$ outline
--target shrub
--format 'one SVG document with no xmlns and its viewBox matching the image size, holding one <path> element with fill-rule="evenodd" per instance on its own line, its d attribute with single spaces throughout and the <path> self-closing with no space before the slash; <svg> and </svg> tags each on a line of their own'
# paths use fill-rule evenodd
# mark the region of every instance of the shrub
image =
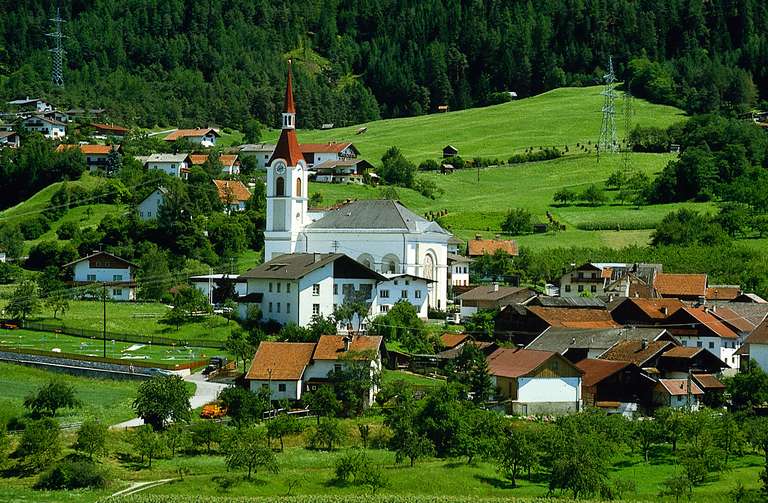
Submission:
<svg viewBox="0 0 768 503">
<path fill-rule="evenodd" d="M 558 158 L 564 155 L 556 148 L 545 148 L 538 151 L 531 151 L 526 153 L 513 155 L 508 160 L 508 164 L 516 164 L 530 162 L 535 162 L 549 160 Z"/>
<path fill-rule="evenodd" d="M 69 240 L 74 238 L 79 231 L 79 227 L 76 222 L 65 222 L 57 229 L 56 233 L 57 237 L 61 240 Z"/>
<path fill-rule="evenodd" d="M 532 215 L 528 210 L 521 208 L 510 209 L 501 225 L 501 229 L 508 234 L 517 235 L 531 232 L 532 228 Z"/>
<path fill-rule="evenodd" d="M 37 239 L 50 229 L 50 221 L 43 215 L 38 215 L 33 217 L 27 218 L 20 222 L 19 228 L 25 240 L 33 240 Z"/>
<path fill-rule="evenodd" d="M 418 171 L 434 171 L 440 169 L 440 164 L 436 161 L 432 159 L 428 159 L 421 162 L 418 167 Z"/>
<path fill-rule="evenodd" d="M 38 489 L 55 490 L 85 488 L 104 488 L 109 484 L 106 471 L 92 462 L 65 460 L 58 463 L 40 476 L 34 487 Z"/>
<path fill-rule="evenodd" d="M 422 195 L 431 199 L 436 199 L 436 197 L 444 194 L 444 190 L 439 187 L 435 182 L 429 179 L 422 177 L 420 177 L 415 180 L 413 188 L 417 191 Z"/>
</svg>

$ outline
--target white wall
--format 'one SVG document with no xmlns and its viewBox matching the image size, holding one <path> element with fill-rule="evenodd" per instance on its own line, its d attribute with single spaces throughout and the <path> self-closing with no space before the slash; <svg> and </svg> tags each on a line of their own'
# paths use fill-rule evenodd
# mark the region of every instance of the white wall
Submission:
<svg viewBox="0 0 768 503">
<path fill-rule="evenodd" d="M 159 162 L 147 162 L 147 169 L 157 169 L 162 171 L 171 176 L 181 177 L 181 168 L 186 167 L 186 163 L 182 162 L 181 163 Z"/>
<path fill-rule="evenodd" d="M 250 391 L 257 393 L 262 389 L 262 384 L 267 384 L 271 391 L 271 400 L 281 400 L 285 399 L 292 400 L 299 400 L 301 396 L 302 380 L 296 381 L 288 380 L 290 381 L 266 380 L 250 380 Z M 285 385 L 285 392 L 278 391 L 281 384 Z"/>
<path fill-rule="evenodd" d="M 560 297 L 577 297 L 581 296 L 582 292 L 588 292 L 595 297 L 604 294 L 604 288 L 605 280 L 601 278 L 601 271 L 595 271 L 589 270 L 589 271 L 574 271 L 566 273 L 561 277 L 560 284 Z M 583 273 L 583 280 L 578 277 L 579 272 Z M 582 291 L 578 290 L 581 285 Z"/>
<path fill-rule="evenodd" d="M 120 269 L 110 268 L 91 268 L 88 259 L 77 263 L 74 267 L 74 275 L 73 279 L 76 281 L 86 281 L 107 282 L 120 281 L 127 282 L 132 281 L 132 274 L 130 265 Z M 95 278 L 88 278 L 88 275 L 95 275 Z M 122 276 L 118 279 L 114 278 L 117 276 Z"/>
<path fill-rule="evenodd" d="M 708 350 L 727 364 L 734 370 L 738 369 L 740 365 L 740 357 L 734 354 L 742 344 L 736 339 L 725 339 L 718 337 L 677 336 L 683 346 L 691 347 L 701 347 Z M 726 374 L 730 369 L 725 369 Z M 700 346 L 697 343 L 701 342 Z"/>
<path fill-rule="evenodd" d="M 407 277 L 398 277 L 379 283 L 375 290 L 375 301 L 372 307 L 373 315 L 383 314 L 387 311 L 380 308 L 383 306 L 390 308 L 396 303 L 401 300 L 406 300 L 415 307 L 420 318 L 427 319 L 428 315 L 428 283 L 424 280 Z M 382 298 L 381 295 L 382 290 L 386 290 L 390 293 L 388 298 Z M 407 293 L 407 297 L 402 297 L 403 290 Z M 418 291 L 420 296 L 416 297 Z"/>
<path fill-rule="evenodd" d="M 768 344 L 760 344 L 750 343 L 749 348 L 750 354 L 750 358 L 756 361 L 759 366 L 765 371 L 768 372 Z"/>
<path fill-rule="evenodd" d="M 522 377 L 518 379 L 518 396 L 517 401 L 522 402 L 578 402 L 581 398 L 581 378 L 577 377 L 547 378 L 527 377 Z"/>
<path fill-rule="evenodd" d="M 162 192 L 158 190 L 156 190 L 136 207 L 140 218 L 146 221 L 156 219 L 158 215 L 161 206 L 164 200 L 164 196 Z"/>
</svg>

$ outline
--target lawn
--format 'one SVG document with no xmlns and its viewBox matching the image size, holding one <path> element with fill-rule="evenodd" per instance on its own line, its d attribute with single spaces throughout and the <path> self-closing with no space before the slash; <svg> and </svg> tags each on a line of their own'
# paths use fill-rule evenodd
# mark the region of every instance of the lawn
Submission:
<svg viewBox="0 0 768 503">
<path fill-rule="evenodd" d="M 140 302 L 108 302 L 106 310 L 107 323 L 106 328 L 109 338 L 109 332 L 148 336 L 159 336 L 177 339 L 206 339 L 214 341 L 225 341 L 236 324 L 218 315 L 212 315 L 202 320 L 185 323 L 178 328 L 159 322 L 163 315 L 169 311 L 169 307 L 160 303 Z M 54 319 L 51 312 L 47 310 L 30 320 L 69 328 L 101 331 L 103 327 L 102 305 L 95 301 L 70 301 L 70 309 L 63 315 L 59 314 L 59 319 Z M 7 300 L 0 300 L 0 309 L 7 304 Z"/>
<path fill-rule="evenodd" d="M 301 143 L 336 141 L 351 141 L 360 149 L 362 157 L 377 165 L 388 146 L 398 146 L 408 158 L 416 162 L 440 156 L 443 145 L 450 144 L 458 148 L 461 156 L 467 159 L 477 156 L 505 158 L 528 147 L 551 146 L 575 148 L 576 143 L 594 142 L 598 139 L 602 120 L 601 108 L 604 100 L 601 86 L 578 88 L 560 88 L 533 97 L 498 105 L 439 114 L 433 114 L 407 118 L 381 120 L 363 124 L 327 130 L 298 130 L 298 138 Z M 666 127 L 684 118 L 683 112 L 673 107 L 658 105 L 635 99 L 634 104 L 634 125 Z M 272 130 L 266 133 L 263 142 L 276 141 L 279 131 Z M 360 127 L 367 127 L 365 134 L 356 134 Z M 622 124 L 619 124 L 619 137 L 623 136 Z M 622 111 L 620 99 L 617 103 L 618 113 Z M 300 115 L 296 121 L 301 125 Z"/>
<path fill-rule="evenodd" d="M 78 337 L 62 334 L 25 330 L 8 330 L 0 329 L 0 348 L 4 346 L 19 349 L 31 349 L 45 351 L 51 351 L 57 349 L 64 353 L 99 357 L 103 356 L 103 340 L 99 337 Z M 221 354 L 222 350 L 211 348 L 204 348 L 189 346 L 170 346 L 124 342 L 107 339 L 106 350 L 106 358 L 123 359 L 128 363 L 132 360 L 169 364 L 176 364 L 204 359 L 215 354 Z"/>
<path fill-rule="evenodd" d="M 381 380 L 382 385 L 385 385 L 389 383 L 404 382 L 410 385 L 417 386 L 437 386 L 445 382 L 443 379 L 435 379 L 409 372 L 388 370 L 389 369 L 384 369 L 382 373 Z"/>
<path fill-rule="evenodd" d="M 42 189 L 28 199 L 10 208 L 0 211 L 0 219 L 8 221 L 15 221 L 43 211 L 48 205 L 53 195 L 63 184 L 80 185 L 87 189 L 91 189 L 102 183 L 104 179 L 90 175 L 88 172 L 85 172 L 79 181 L 58 182 L 50 185 Z"/>
<path fill-rule="evenodd" d="M 51 379 L 62 379 L 75 387 L 77 396 L 83 403 L 83 408 L 61 410 L 57 417 L 62 423 L 76 422 L 91 417 L 112 424 L 134 418 L 131 405 L 136 395 L 138 381 L 130 381 L 69 376 L 40 369 L 7 363 L 0 363 L 0 417 L 3 421 L 23 413 L 23 399 Z"/>
</svg>

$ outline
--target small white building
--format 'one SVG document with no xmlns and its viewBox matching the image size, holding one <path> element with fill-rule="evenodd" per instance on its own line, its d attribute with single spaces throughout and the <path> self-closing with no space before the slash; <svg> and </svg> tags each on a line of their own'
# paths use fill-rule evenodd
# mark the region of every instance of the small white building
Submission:
<svg viewBox="0 0 768 503">
<path fill-rule="evenodd" d="M 239 180 L 215 180 L 212 181 L 216 186 L 220 200 L 224 206 L 226 212 L 238 212 L 246 210 L 246 203 L 251 199 L 251 194 L 247 187 Z"/>
<path fill-rule="evenodd" d="M 26 118 L 22 121 L 22 125 L 25 129 L 43 134 L 46 138 L 53 139 L 60 139 L 66 137 L 66 124 L 52 118 L 48 118 L 39 115 L 35 115 Z"/>
<path fill-rule="evenodd" d="M 16 148 L 20 147 L 20 138 L 18 134 L 14 131 L 0 131 L 0 148 L 8 147 L 12 148 Z"/>
<path fill-rule="evenodd" d="M 5 251 L 0 251 L 0 263 L 5 263 L 7 260 L 7 256 Z"/>
<path fill-rule="evenodd" d="M 695 411 L 699 410 L 704 393 L 693 379 L 659 379 L 657 384 L 653 391 L 653 400 L 656 405 L 676 409 L 689 409 Z"/>
<path fill-rule="evenodd" d="M 181 139 L 185 139 L 191 143 L 197 145 L 204 147 L 212 147 L 216 145 L 217 138 L 221 135 L 214 128 L 199 128 L 197 129 L 179 129 L 167 135 L 164 139 L 165 141 L 172 142 Z"/>
<path fill-rule="evenodd" d="M 356 184 L 360 185 L 365 184 L 368 178 L 373 175 L 373 165 L 368 161 L 361 159 L 346 159 L 344 160 L 330 160 L 317 164 L 313 168 L 315 173 L 314 181 L 319 183 Z"/>
<path fill-rule="evenodd" d="M 340 371 L 352 364 L 370 365 L 371 376 L 380 373 L 382 369 L 383 337 L 324 335 L 315 343 L 261 342 L 245 379 L 251 392 L 268 390 L 272 401 L 285 400 L 300 401 L 304 393 L 315 391 L 321 386 L 333 385 L 332 375 L 333 371 Z M 372 403 L 378 390 L 374 383 L 369 390 L 365 400 L 366 406 Z"/>
<path fill-rule="evenodd" d="M 428 317 L 428 293 L 429 285 L 435 281 L 409 274 L 384 274 L 388 279 L 377 284 L 375 301 L 372 310 L 373 315 L 381 314 L 385 314 L 399 301 L 407 301 L 415 307 L 419 317 L 426 320 Z"/>
<path fill-rule="evenodd" d="M 260 143 L 258 144 L 247 144 L 239 146 L 239 154 L 241 158 L 252 157 L 256 160 L 257 168 L 260 169 L 266 169 L 276 147 L 275 144 Z"/>
<path fill-rule="evenodd" d="M 472 259 L 464 256 L 449 252 L 447 256 L 449 269 L 449 284 L 452 286 L 469 286 L 470 282 L 470 266 Z"/>
<path fill-rule="evenodd" d="M 144 165 L 148 169 L 155 169 L 160 170 L 171 176 L 186 179 L 188 178 L 190 162 L 189 159 L 189 154 L 183 153 L 178 154 L 151 154 L 146 160 Z"/>
<path fill-rule="evenodd" d="M 247 295 L 247 282 L 238 275 L 234 274 L 210 274 L 204 275 L 193 276 L 189 278 L 190 283 L 208 298 L 211 304 L 215 304 L 214 291 L 218 288 L 222 287 L 226 282 L 232 282 L 235 293 L 237 297 L 242 297 Z"/>
<path fill-rule="evenodd" d="M 168 192 L 166 188 L 162 187 L 159 187 L 142 200 L 137 206 L 137 211 L 140 218 L 145 221 L 157 219 L 160 209 L 164 202 L 165 196 Z"/>
<path fill-rule="evenodd" d="M 63 268 L 71 268 L 73 279 L 71 283 L 73 287 L 81 287 L 91 285 L 105 286 L 107 294 L 112 300 L 131 301 L 136 299 L 136 290 L 135 273 L 138 265 L 107 252 L 97 251 L 85 257 L 64 265 Z"/>
<path fill-rule="evenodd" d="M 51 112 L 55 109 L 51 104 L 42 99 L 25 97 L 27 98 L 14 100 L 7 102 L 8 105 L 20 111 L 35 112 L 41 114 Z"/>
<path fill-rule="evenodd" d="M 329 143 L 308 144 L 310 143 L 300 144 L 300 150 L 309 168 L 328 161 L 338 161 L 352 159 L 356 158 L 360 153 L 356 147 L 351 143 L 341 142 L 327 142 Z"/>
<path fill-rule="evenodd" d="M 749 334 L 745 340 L 743 346 L 735 353 L 741 358 L 748 358 L 755 361 L 765 372 L 768 372 L 768 317 Z"/>
</svg>

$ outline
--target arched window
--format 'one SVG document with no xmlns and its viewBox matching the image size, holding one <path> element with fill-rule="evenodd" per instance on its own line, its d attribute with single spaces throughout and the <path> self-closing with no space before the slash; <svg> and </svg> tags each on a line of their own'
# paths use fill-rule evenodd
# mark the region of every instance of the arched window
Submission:
<svg viewBox="0 0 768 503">
<path fill-rule="evenodd" d="M 284 197 L 285 195 L 285 185 L 284 178 L 279 176 L 276 180 L 275 191 L 276 197 Z"/>
<path fill-rule="evenodd" d="M 302 195 L 302 183 L 301 178 L 297 178 L 296 181 L 296 186 L 295 197 L 301 197 Z"/>
<path fill-rule="evenodd" d="M 400 265 L 398 257 L 393 254 L 388 254 L 383 257 L 382 262 L 381 272 L 391 274 L 400 274 Z"/>
</svg>

